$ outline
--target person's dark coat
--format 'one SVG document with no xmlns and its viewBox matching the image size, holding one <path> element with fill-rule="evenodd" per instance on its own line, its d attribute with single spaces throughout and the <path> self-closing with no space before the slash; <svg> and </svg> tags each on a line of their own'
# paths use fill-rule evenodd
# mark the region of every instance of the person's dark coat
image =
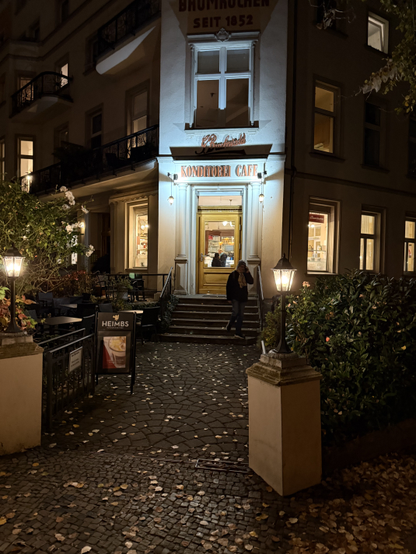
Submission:
<svg viewBox="0 0 416 554">
<path fill-rule="evenodd" d="M 226 287 L 227 300 L 236 300 L 240 302 L 246 302 L 248 299 L 248 286 L 240 287 L 238 280 L 239 276 L 239 272 L 235 269 L 229 276 Z M 244 273 L 247 285 L 249 284 L 253 284 L 254 280 L 249 271 Z"/>
<path fill-rule="evenodd" d="M 215 254 L 215 255 L 212 261 L 211 266 L 212 267 L 221 267 L 221 262 L 218 254 Z"/>
</svg>

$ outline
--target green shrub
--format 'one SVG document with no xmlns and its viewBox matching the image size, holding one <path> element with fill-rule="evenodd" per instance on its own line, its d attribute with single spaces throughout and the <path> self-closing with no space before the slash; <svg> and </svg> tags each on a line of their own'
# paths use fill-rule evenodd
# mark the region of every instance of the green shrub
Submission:
<svg viewBox="0 0 416 554">
<path fill-rule="evenodd" d="M 416 415 L 416 280 L 396 280 L 378 275 L 373 277 L 358 270 L 349 274 L 319 278 L 314 288 L 304 287 L 298 296 L 288 299 L 288 319 L 287 334 L 288 342 L 299 355 L 306 356 L 310 364 L 324 375 L 321 384 L 321 410 L 324 441 L 328 443 L 341 442 Z"/>
</svg>

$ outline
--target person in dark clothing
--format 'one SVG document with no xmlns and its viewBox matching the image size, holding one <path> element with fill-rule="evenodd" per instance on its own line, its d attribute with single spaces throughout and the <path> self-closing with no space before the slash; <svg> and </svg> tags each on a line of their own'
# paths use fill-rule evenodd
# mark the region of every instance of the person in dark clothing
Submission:
<svg viewBox="0 0 416 554">
<path fill-rule="evenodd" d="M 219 257 L 219 253 L 217 252 L 216 252 L 212 261 L 211 267 L 221 267 L 221 262 Z"/>
<path fill-rule="evenodd" d="M 253 279 L 247 266 L 245 261 L 240 260 L 237 265 L 237 269 L 230 274 L 227 283 L 226 289 L 227 295 L 227 299 L 232 305 L 232 315 L 226 328 L 229 332 L 234 324 L 236 328 L 235 336 L 244 339 L 245 337 L 242 333 L 242 326 L 245 306 L 248 299 L 248 284 L 253 284 Z"/>
<path fill-rule="evenodd" d="M 226 267 L 227 254 L 224 252 L 223 252 L 220 257 L 221 267 Z"/>
</svg>

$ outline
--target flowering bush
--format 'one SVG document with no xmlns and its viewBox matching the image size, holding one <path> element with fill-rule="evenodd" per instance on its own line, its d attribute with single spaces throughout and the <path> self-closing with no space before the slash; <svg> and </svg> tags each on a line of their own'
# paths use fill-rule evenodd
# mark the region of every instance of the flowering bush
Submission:
<svg viewBox="0 0 416 554">
<path fill-rule="evenodd" d="M 25 308 L 34 303 L 32 300 L 26 299 L 24 295 L 22 298 L 16 297 L 16 322 L 22 331 L 34 331 L 37 322 L 25 313 Z M 10 300 L 6 298 L 6 291 L 9 290 L 5 287 L 0 287 L 0 332 L 4 332 L 8 327 L 11 318 L 9 308 L 10 304 Z"/>
<path fill-rule="evenodd" d="M 87 208 L 77 204 L 73 195 L 66 187 L 61 187 L 60 191 L 64 196 L 57 194 L 53 200 L 43 202 L 34 195 L 22 190 L 20 183 L 3 181 L 0 185 L 0 196 L 2 200 L 0 204 L 0 255 L 14 245 L 25 258 L 25 266 L 21 277 L 15 282 L 18 294 L 41 290 L 51 290 L 56 283 L 62 268 L 69 264 L 70 257 L 72 253 L 91 255 L 94 250 L 93 245 L 87 246 L 81 244 L 80 235 L 81 223 L 76 220 L 79 211 L 88 212 Z"/>
<path fill-rule="evenodd" d="M 288 300 L 288 321 L 287 336 L 288 342 L 299 355 L 306 356 L 310 364 L 322 373 L 321 392 L 321 410 L 324 441 L 328 443 L 345 440 L 381 428 L 409 417 L 416 417 L 416 373 L 413 368 L 416 357 L 416 280 L 396 280 L 378 275 L 373 277 L 358 270 L 348 275 L 319 278 L 314 287 L 303 287 L 299 295 Z M 268 346 L 273 347 L 276 343 L 268 341 Z M 272 322 L 278 323 L 276 314 Z"/>
</svg>

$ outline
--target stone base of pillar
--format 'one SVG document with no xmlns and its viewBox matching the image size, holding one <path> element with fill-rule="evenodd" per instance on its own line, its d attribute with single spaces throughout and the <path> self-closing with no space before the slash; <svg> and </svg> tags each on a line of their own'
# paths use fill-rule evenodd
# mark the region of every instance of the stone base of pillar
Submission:
<svg viewBox="0 0 416 554">
<path fill-rule="evenodd" d="M 250 256 L 247 260 L 247 264 L 251 274 L 253 277 L 254 281 L 253 285 L 249 285 L 248 288 L 248 292 L 249 296 L 256 296 L 257 294 L 258 288 L 257 281 L 258 283 L 257 267 L 260 266 L 260 262 L 261 262 L 260 258 L 256 256 Z"/>
<path fill-rule="evenodd" d="M 320 401 L 320 380 L 322 376 L 307 364 L 305 359 L 293 354 L 281 355 L 270 353 L 260 357 L 260 361 L 247 369 L 248 381 L 249 416 L 249 466 L 282 496 L 291 495 L 301 490 L 317 484 L 321 481 L 322 467 Z"/>
<path fill-rule="evenodd" d="M 11 454 L 41 445 L 42 383 L 43 349 L 34 343 L 18 343 L 0 346 L 0 455 Z"/>
<path fill-rule="evenodd" d="M 177 257 L 175 260 L 175 284 L 174 295 L 188 295 L 187 270 L 187 265 L 188 261 L 187 258 L 181 257 Z"/>
</svg>

